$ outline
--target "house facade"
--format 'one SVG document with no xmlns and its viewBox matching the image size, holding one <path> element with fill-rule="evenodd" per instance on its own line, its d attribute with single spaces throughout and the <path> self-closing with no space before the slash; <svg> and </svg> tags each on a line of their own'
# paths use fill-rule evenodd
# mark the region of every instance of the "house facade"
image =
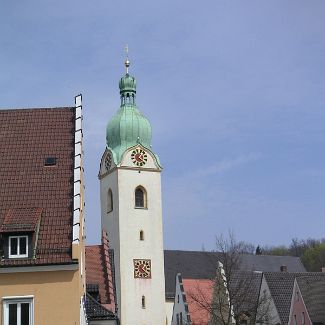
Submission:
<svg viewBox="0 0 325 325">
<path fill-rule="evenodd" d="M 0 166 L 0 179 L 1 183 L 0 196 L 0 234 L 1 238 L 0 285 L 0 305 L 1 325 L 74 324 L 86 324 L 84 298 L 85 290 L 84 219 L 84 202 L 82 131 L 82 105 L 80 96 L 75 97 L 75 107 L 35 109 L 13 109 L 0 111 Z"/>
<path fill-rule="evenodd" d="M 293 290 L 291 299 L 291 303 L 289 319 L 288 325 L 312 325 L 312 322 L 309 316 L 304 300 L 297 282 L 297 279 L 295 279 L 294 282 Z"/>
<path fill-rule="evenodd" d="M 289 325 L 302 325 L 325 324 L 325 273 L 307 273 L 295 278 L 291 301 L 289 320 Z"/>
</svg>

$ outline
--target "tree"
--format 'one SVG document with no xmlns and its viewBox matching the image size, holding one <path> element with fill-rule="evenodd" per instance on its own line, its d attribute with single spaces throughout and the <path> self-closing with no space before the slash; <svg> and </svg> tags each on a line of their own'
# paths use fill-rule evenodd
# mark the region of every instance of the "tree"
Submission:
<svg viewBox="0 0 325 325">
<path fill-rule="evenodd" d="M 290 256 L 290 252 L 289 248 L 283 245 L 278 245 L 280 246 L 276 246 L 268 247 L 270 246 L 265 246 L 262 248 L 263 252 L 264 255 L 268 255 L 285 256 Z"/>
<path fill-rule="evenodd" d="M 314 272 L 321 271 L 322 267 L 324 267 L 325 265 L 325 243 L 323 243 L 310 247 L 305 250 L 301 258 L 302 261 L 306 268 L 310 271 Z"/>
<path fill-rule="evenodd" d="M 255 254 L 256 255 L 262 255 L 262 250 L 259 245 L 256 247 Z"/>
<path fill-rule="evenodd" d="M 191 293 L 189 298 L 197 304 L 204 312 L 208 312 L 210 316 L 210 320 L 209 325 L 251 324 L 260 321 L 269 316 L 269 311 L 271 298 L 265 295 L 259 298 L 260 283 L 262 274 L 254 272 L 250 270 L 244 270 L 241 266 L 245 243 L 241 242 L 236 242 L 233 235 L 229 233 L 229 238 L 225 239 L 221 236 L 217 237 L 216 241 L 217 251 L 219 252 L 220 260 L 217 267 L 215 278 L 211 279 L 211 287 L 212 296 L 208 297 L 206 293 L 207 290 L 203 290 L 199 287 Z"/>
<path fill-rule="evenodd" d="M 325 265 L 325 254 L 324 249 L 325 239 L 312 239 L 314 238 L 303 239 L 293 238 L 290 245 L 288 247 L 283 245 L 270 247 L 264 246 L 262 249 L 264 255 L 272 255 L 291 256 L 300 257 L 307 271 L 320 271 Z"/>
</svg>

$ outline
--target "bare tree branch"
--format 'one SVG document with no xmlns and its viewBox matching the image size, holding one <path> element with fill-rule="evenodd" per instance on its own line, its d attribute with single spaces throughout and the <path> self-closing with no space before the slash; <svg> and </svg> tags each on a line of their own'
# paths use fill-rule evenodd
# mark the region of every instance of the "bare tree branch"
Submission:
<svg viewBox="0 0 325 325">
<path fill-rule="evenodd" d="M 234 235 L 230 232 L 227 239 L 221 235 L 216 238 L 216 247 L 219 254 L 221 264 L 217 265 L 217 261 L 214 261 L 216 268 L 216 276 L 211 281 L 211 286 L 210 295 L 203 291 L 198 282 L 198 284 L 194 290 L 188 294 L 190 299 L 203 311 L 209 314 L 209 325 L 255 324 L 257 321 L 262 322 L 266 319 L 269 319 L 271 298 L 265 295 L 259 296 L 259 292 L 262 274 L 258 272 L 244 270 L 241 267 L 243 253 L 247 253 L 247 250 L 254 253 L 254 247 L 248 245 L 244 242 L 236 242 Z"/>
</svg>

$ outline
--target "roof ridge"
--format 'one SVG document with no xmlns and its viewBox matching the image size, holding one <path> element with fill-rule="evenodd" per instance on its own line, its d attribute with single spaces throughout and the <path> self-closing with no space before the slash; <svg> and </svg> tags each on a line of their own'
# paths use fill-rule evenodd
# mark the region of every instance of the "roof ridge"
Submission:
<svg viewBox="0 0 325 325">
<path fill-rule="evenodd" d="M 0 108 L 0 112 L 16 111 L 20 111 L 37 110 L 48 110 L 65 109 L 73 109 L 76 107 L 74 106 L 54 106 L 52 107 L 30 107 L 8 108 Z"/>
<path fill-rule="evenodd" d="M 248 253 L 238 253 L 238 255 L 247 256 L 253 256 L 257 258 L 263 257 L 280 258 L 290 258 L 299 259 L 300 262 L 303 267 L 302 261 L 301 263 L 300 257 L 287 255 L 262 255 L 264 254 L 259 255 Z M 175 249 L 177 250 L 171 249 L 164 249 L 164 252 L 185 252 L 190 253 L 215 254 L 223 254 L 223 252 L 217 251 L 211 251 L 193 250 L 183 250 Z"/>
</svg>

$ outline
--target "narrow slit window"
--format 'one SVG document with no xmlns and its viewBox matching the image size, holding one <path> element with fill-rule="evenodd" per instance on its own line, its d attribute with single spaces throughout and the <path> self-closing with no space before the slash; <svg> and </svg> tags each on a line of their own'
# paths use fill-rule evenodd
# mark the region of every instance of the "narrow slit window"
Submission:
<svg viewBox="0 0 325 325">
<path fill-rule="evenodd" d="M 111 212 L 113 209 L 113 194 L 111 189 L 109 189 L 107 195 L 107 213 Z"/>
<path fill-rule="evenodd" d="M 145 296 L 142 296 L 142 308 L 145 309 L 146 307 Z"/>
<path fill-rule="evenodd" d="M 140 240 L 143 241 L 144 239 L 144 233 L 142 229 L 140 232 Z"/>
</svg>

